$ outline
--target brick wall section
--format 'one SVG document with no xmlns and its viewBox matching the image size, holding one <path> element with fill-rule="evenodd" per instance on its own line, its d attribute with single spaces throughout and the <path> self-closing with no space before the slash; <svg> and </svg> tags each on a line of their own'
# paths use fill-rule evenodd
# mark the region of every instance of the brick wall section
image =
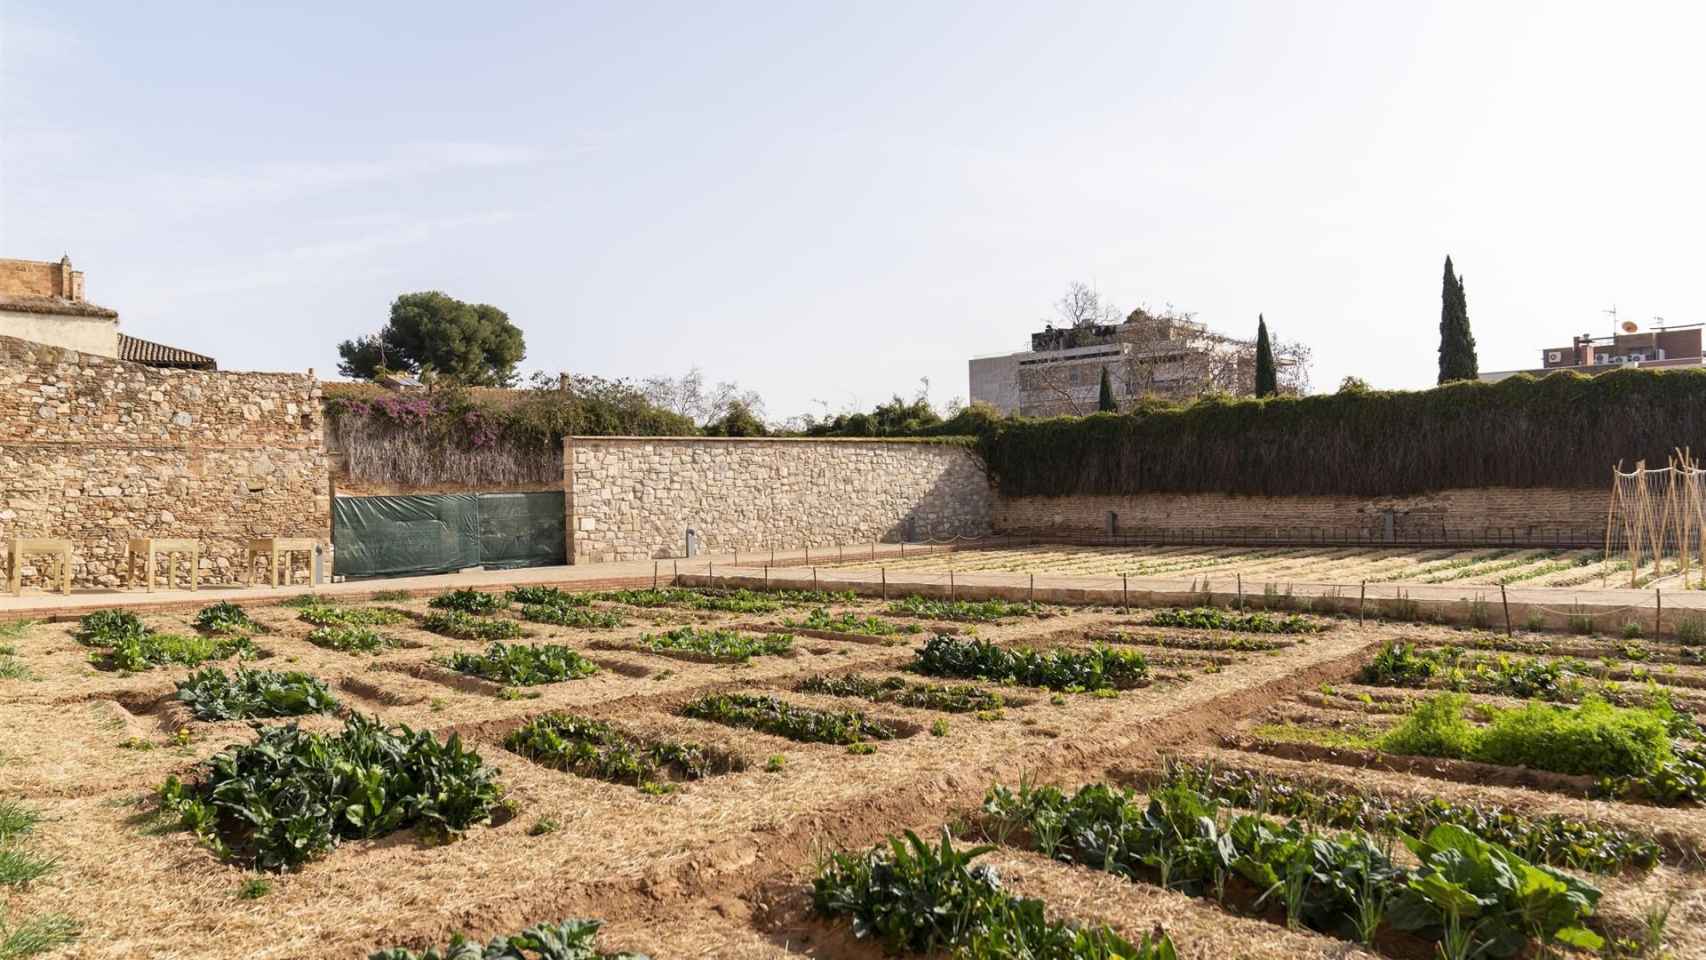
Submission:
<svg viewBox="0 0 1706 960">
<path fill-rule="evenodd" d="M 1395 537 L 1435 534 L 1440 528 L 1478 533 L 1489 528 L 1529 535 L 1557 529 L 1602 536 L 1609 502 L 1609 479 L 1606 489 L 1538 488 L 1456 489 L 1409 497 L 1253 497 L 1211 493 L 999 498 L 992 519 L 998 533 L 1029 535 L 1065 534 L 1094 535 L 1106 533 L 1108 511 L 1117 512 L 1119 529 L 1129 532 L 1144 530 L 1288 531 L 1311 528 L 1367 530 L 1377 537 L 1384 528 L 1384 511 L 1391 511 Z"/>
<path fill-rule="evenodd" d="M 163 370 L 0 336 L 0 543 L 14 536 L 72 539 L 76 585 L 118 584 L 127 540 L 135 536 L 201 538 L 203 572 L 211 583 L 232 580 L 241 567 L 244 541 L 251 536 L 278 535 L 329 537 L 330 513 L 319 384 L 311 375 Z"/>
<path fill-rule="evenodd" d="M 567 439 L 564 462 L 571 563 L 583 563 L 681 556 L 686 529 L 696 529 L 706 552 L 896 541 L 910 522 L 918 539 L 988 534 L 993 498 L 980 458 L 965 448 L 945 444 L 851 440 L 692 438 L 573 438 Z"/>
</svg>

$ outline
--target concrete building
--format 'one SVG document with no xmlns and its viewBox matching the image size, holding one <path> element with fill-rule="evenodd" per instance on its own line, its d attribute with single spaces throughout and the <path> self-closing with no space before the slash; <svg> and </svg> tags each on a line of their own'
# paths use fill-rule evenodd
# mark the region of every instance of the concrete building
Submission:
<svg viewBox="0 0 1706 960">
<path fill-rule="evenodd" d="M 86 301 L 83 272 L 73 269 L 68 256 L 56 262 L 0 259 L 0 335 L 96 355 L 132 361 L 155 367 L 207 370 L 217 369 L 214 359 L 203 355 L 120 333 L 118 312 Z"/>
<path fill-rule="evenodd" d="M 1216 334 L 1188 316 L 1150 313 L 1139 308 L 1118 324 L 1090 324 L 1064 328 L 1048 327 L 1031 335 L 1030 351 L 974 358 L 969 363 L 971 401 L 990 404 L 1003 412 L 1037 417 L 1086 414 L 1097 410 L 1102 369 L 1107 368 L 1117 401 L 1123 406 L 1143 396 L 1185 401 L 1208 393 L 1253 394 L 1255 342 Z M 1282 392 L 1301 392 L 1306 386 L 1306 351 L 1299 345 L 1274 343 Z"/>
<path fill-rule="evenodd" d="M 1621 333 L 1598 338 L 1585 334 L 1573 338 L 1569 346 L 1543 348 L 1540 352 L 1541 365 L 1536 368 L 1482 373 L 1478 379 L 1495 382 L 1520 373 L 1527 373 L 1538 377 L 1563 370 L 1592 375 L 1623 368 L 1677 368 L 1706 366 L 1702 353 L 1702 323 L 1659 327 L 1644 331 L 1634 322 L 1626 321 L 1621 324 Z"/>
</svg>

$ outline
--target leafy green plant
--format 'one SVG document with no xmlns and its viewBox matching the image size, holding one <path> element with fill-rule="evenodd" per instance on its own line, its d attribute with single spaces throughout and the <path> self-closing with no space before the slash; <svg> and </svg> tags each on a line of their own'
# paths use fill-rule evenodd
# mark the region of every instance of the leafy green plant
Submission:
<svg viewBox="0 0 1706 960">
<path fill-rule="evenodd" d="M 504 741 L 505 748 L 539 764 L 581 776 L 640 787 L 669 779 L 694 780 L 743 767 L 739 758 L 714 752 L 700 744 L 661 740 L 646 740 L 630 735 L 606 722 L 563 712 L 554 712 L 535 718 L 509 734 Z"/>
<path fill-rule="evenodd" d="M 506 596 L 509 603 L 525 606 L 550 606 L 554 607 L 575 606 L 585 606 L 591 603 L 592 595 L 588 593 L 572 593 L 556 587 L 542 586 L 518 586 L 510 590 Z"/>
<path fill-rule="evenodd" d="M 848 745 L 869 739 L 888 740 L 898 738 L 899 732 L 887 723 L 871 719 L 858 711 L 824 711 L 796 706 L 771 696 L 743 694 L 705 695 L 688 703 L 680 711 L 683 716 L 774 734 L 798 741 Z"/>
<path fill-rule="evenodd" d="M 956 848 L 947 830 L 938 845 L 930 845 L 909 831 L 864 854 L 835 853 L 820 869 L 813 883 L 813 910 L 828 916 L 850 916 L 855 937 L 877 941 L 890 953 L 947 954 L 968 960 L 1177 960 L 1173 945 L 1164 935 L 1133 945 L 1103 926 L 1085 928 L 1046 919 L 1044 905 L 1038 900 L 1018 898 L 1004 891 L 994 870 L 972 863 L 992 847 Z"/>
<path fill-rule="evenodd" d="M 226 601 L 220 601 L 205 607 L 200 610 L 194 619 L 193 624 L 197 629 L 207 633 L 226 634 L 253 633 L 261 628 L 240 605 Z"/>
<path fill-rule="evenodd" d="M 621 616 L 613 612 L 560 604 L 544 605 L 523 605 L 520 611 L 521 618 L 529 621 L 574 628 L 591 629 L 609 629 L 623 626 L 625 622 Z"/>
<path fill-rule="evenodd" d="M 430 948 L 422 952 L 399 948 L 370 953 L 368 960 L 649 960 L 644 955 L 629 953 L 601 953 L 595 947 L 596 934 L 601 924 L 597 921 L 571 919 L 558 924 L 539 924 L 515 935 L 498 937 L 484 945 L 456 934 L 444 949 Z"/>
<path fill-rule="evenodd" d="M 754 656 L 777 656 L 789 653 L 793 646 L 793 636 L 788 634 L 742 634 L 732 630 L 688 627 L 681 627 L 662 634 L 646 635 L 639 641 L 655 653 L 686 654 L 724 662 L 745 662 Z"/>
<path fill-rule="evenodd" d="M 855 674 L 838 676 L 812 675 L 796 684 L 795 689 L 800 692 L 842 697 L 855 697 L 881 703 L 893 703 L 901 706 L 961 713 L 1000 709 L 1005 702 L 999 693 L 968 685 L 912 684 L 898 677 L 878 678 Z"/>
<path fill-rule="evenodd" d="M 231 676 L 218 668 L 207 668 L 178 683 L 176 698 L 187 706 L 197 720 L 211 721 L 281 717 L 333 712 L 338 708 L 338 702 L 323 682 L 305 673 L 246 669 L 238 667 Z"/>
<path fill-rule="evenodd" d="M 559 822 L 552 817 L 540 817 L 529 827 L 527 832 L 530 837 L 544 836 L 557 831 L 560 827 Z"/>
<path fill-rule="evenodd" d="M 463 588 L 450 591 L 433 598 L 427 603 L 432 609 L 458 611 L 471 614 L 487 614 L 496 612 L 507 606 L 508 600 L 501 596 L 469 588 Z"/>
<path fill-rule="evenodd" d="M 396 589 L 394 590 L 383 590 L 374 592 L 370 598 L 373 602 L 383 603 L 388 602 L 406 602 L 413 598 L 408 590 Z"/>
<path fill-rule="evenodd" d="M 120 637 L 113 642 L 103 660 L 109 668 L 129 672 L 137 672 L 164 665 L 197 666 L 205 662 L 226 659 L 234 656 L 244 659 L 255 657 L 258 652 L 246 635 L 217 636 L 164 634 L 145 632 Z"/>
<path fill-rule="evenodd" d="M 1146 622 L 1150 626 L 1229 631 L 1243 633 L 1272 634 L 1305 634 L 1321 632 L 1327 628 L 1325 624 L 1300 615 L 1277 616 L 1266 612 L 1237 613 L 1212 607 L 1158 610 Z"/>
<path fill-rule="evenodd" d="M 1325 827 L 1358 829 L 1388 835 L 1424 835 L 1438 824 L 1452 823 L 1484 839 L 1507 847 L 1530 861 L 1606 874 L 1649 869 L 1660 863 L 1661 847 L 1651 836 L 1633 833 L 1601 822 L 1577 819 L 1558 814 L 1532 815 L 1492 804 L 1449 801 L 1437 796 L 1415 797 L 1198 763 L 1173 762 L 1166 766 L 1162 786 L 1181 785 L 1224 805 L 1305 820 Z"/>
<path fill-rule="evenodd" d="M 273 887 L 269 880 L 259 877 L 254 877 L 246 880 L 241 884 L 236 895 L 238 900 L 253 900 L 262 898 L 269 894 Z"/>
<path fill-rule="evenodd" d="M 922 627 L 913 623 L 899 624 L 870 615 L 861 616 L 849 610 L 833 617 L 826 608 L 815 608 L 804 618 L 785 618 L 782 625 L 792 628 L 817 630 L 866 636 L 889 636 L 922 632 Z"/>
<path fill-rule="evenodd" d="M 1623 627 L 1622 634 L 1625 639 L 1636 640 L 1640 639 L 1643 635 L 1643 630 L 1642 626 L 1638 621 L 1630 620 Z"/>
<path fill-rule="evenodd" d="M 989 641 L 942 634 L 931 637 L 917 652 L 909 669 L 930 676 L 978 679 L 1059 690 L 1125 689 L 1141 685 L 1149 679 L 1148 663 L 1140 652 L 1117 651 L 1101 644 L 1085 652 L 1064 648 L 1042 653 L 1027 647 L 1005 648 Z"/>
<path fill-rule="evenodd" d="M 490 821 L 502 796 L 493 771 L 454 734 L 442 744 L 430 731 L 415 731 L 405 726 L 387 727 L 376 719 L 353 715 L 335 735 L 304 731 L 294 723 L 262 728 L 253 742 L 228 748 L 201 763 L 189 784 L 171 776 L 160 789 L 161 805 L 219 853 L 236 862 L 271 871 L 293 868 L 324 854 L 342 840 L 378 837 L 409 826 L 441 838 Z"/>
<path fill-rule="evenodd" d="M 396 641 L 369 627 L 341 625 L 315 627 L 307 636 L 308 641 L 320 647 L 355 654 L 375 654 L 388 647 L 396 645 Z"/>
<path fill-rule="evenodd" d="M 1444 693 L 1417 704 L 1401 722 L 1380 738 L 1379 748 L 1394 753 L 1457 758 L 1504 765 L 1517 765 L 1563 773 L 1629 777 L 1647 774 L 1672 757 L 1669 741 L 1669 722 L 1662 708 L 1616 708 L 1590 695 L 1576 709 L 1532 703 L 1511 711 L 1488 707 L 1489 724 L 1480 730 L 1464 719 L 1465 697 Z"/>
<path fill-rule="evenodd" d="M 80 618 L 75 637 L 80 644 L 95 647 L 110 647 L 127 638 L 139 637 L 148 632 L 141 619 L 130 611 L 119 609 L 106 609 L 89 614 Z"/>
<path fill-rule="evenodd" d="M 1697 617 L 1684 617 L 1677 622 L 1675 628 L 1677 642 L 1684 646 L 1697 646 L 1706 645 L 1706 618 Z"/>
<path fill-rule="evenodd" d="M 930 728 L 931 735 L 939 738 L 948 736 L 950 731 L 949 722 L 944 718 L 939 718 L 933 722 Z"/>
<path fill-rule="evenodd" d="M 772 773 L 777 773 L 781 772 L 785 769 L 786 759 L 784 755 L 778 754 L 773 754 L 767 758 L 764 768 L 765 772 Z"/>
<path fill-rule="evenodd" d="M 946 600 L 912 595 L 890 604 L 888 611 L 891 615 L 908 616 L 926 619 L 968 622 L 993 622 L 1004 619 L 1023 616 L 1047 616 L 1048 610 L 1037 604 L 993 599 L 984 601 Z"/>
<path fill-rule="evenodd" d="M 524 628 L 517 621 L 476 616 L 459 610 L 429 612 L 421 621 L 421 626 L 426 630 L 457 639 L 487 642 L 518 639 L 526 635 Z"/>
<path fill-rule="evenodd" d="M 438 661 L 453 670 L 499 683 L 527 686 L 559 682 L 587 677 L 600 671 L 597 665 L 566 646 L 555 644 L 522 644 L 510 645 L 495 641 L 483 654 L 456 652 Z"/>
<path fill-rule="evenodd" d="M 407 621 L 411 618 L 403 611 L 382 607 L 343 607 L 317 601 L 299 605 L 298 619 L 315 626 L 378 626 L 399 624 Z"/>
</svg>

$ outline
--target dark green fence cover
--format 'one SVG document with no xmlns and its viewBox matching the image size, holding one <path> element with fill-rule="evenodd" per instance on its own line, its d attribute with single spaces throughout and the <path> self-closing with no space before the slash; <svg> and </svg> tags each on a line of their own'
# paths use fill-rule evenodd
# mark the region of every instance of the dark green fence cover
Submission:
<svg viewBox="0 0 1706 960">
<path fill-rule="evenodd" d="M 404 496 L 336 497 L 333 506 L 333 536 L 336 574 L 353 578 L 436 574 L 477 566 L 507 568 L 566 563 L 564 501 L 562 492 L 511 494 L 457 494 Z"/>
</svg>

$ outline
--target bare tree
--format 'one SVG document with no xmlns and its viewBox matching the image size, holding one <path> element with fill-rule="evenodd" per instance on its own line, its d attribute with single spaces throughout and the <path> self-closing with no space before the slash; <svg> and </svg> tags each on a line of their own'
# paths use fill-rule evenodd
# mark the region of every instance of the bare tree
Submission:
<svg viewBox="0 0 1706 960">
<path fill-rule="evenodd" d="M 1120 319 L 1120 313 L 1112 303 L 1104 300 L 1096 289 L 1081 282 L 1074 281 L 1068 285 L 1066 292 L 1055 305 L 1055 311 L 1063 326 L 1074 328 L 1117 323 Z"/>
<path fill-rule="evenodd" d="M 690 418 L 700 426 L 719 420 L 733 407 L 739 405 L 761 419 L 764 415 L 764 401 L 756 391 L 744 390 L 735 381 L 722 381 L 708 387 L 702 370 L 696 366 L 678 378 L 659 376 L 649 378 L 642 382 L 641 389 L 649 401 L 659 407 Z"/>
</svg>

